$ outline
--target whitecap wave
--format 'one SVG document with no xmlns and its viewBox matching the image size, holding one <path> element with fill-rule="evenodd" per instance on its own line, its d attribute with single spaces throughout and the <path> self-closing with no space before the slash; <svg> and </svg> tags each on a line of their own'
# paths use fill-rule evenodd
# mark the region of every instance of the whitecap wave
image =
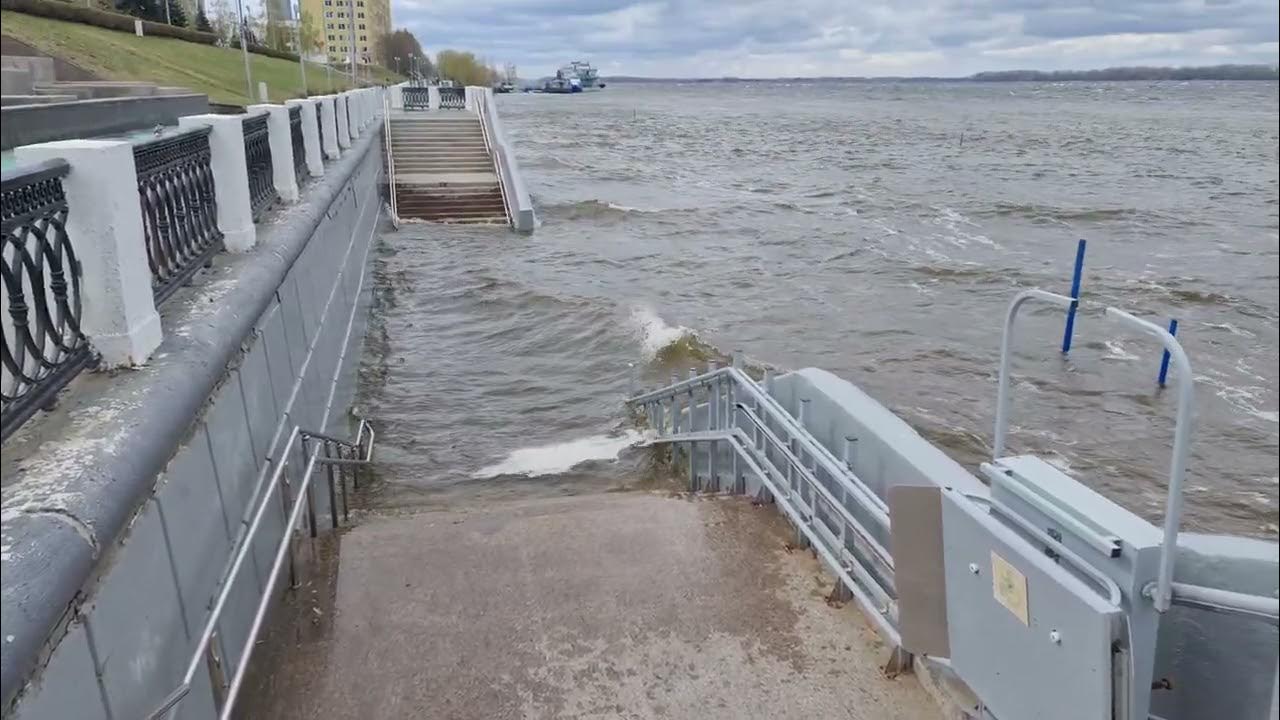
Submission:
<svg viewBox="0 0 1280 720">
<path fill-rule="evenodd" d="M 1104 360 L 1135 361 L 1140 359 L 1138 355 L 1128 352 L 1125 348 L 1123 344 L 1118 341 L 1109 340 L 1104 342 L 1108 353 L 1101 358 Z"/>
<path fill-rule="evenodd" d="M 472 478 L 478 479 L 509 475 L 520 475 L 534 477 L 565 472 L 582 463 L 593 460 L 616 460 L 621 451 L 644 438 L 640 431 L 630 430 L 618 436 L 604 435 L 591 436 L 565 442 L 517 449 L 500 462 L 484 467 L 472 474 Z"/>
<path fill-rule="evenodd" d="M 632 309 L 631 321 L 635 328 L 636 335 L 640 341 L 645 358 L 650 359 L 655 357 L 665 348 L 681 340 L 694 334 L 692 330 L 686 327 L 678 325 L 669 325 L 654 311 L 649 307 L 639 306 Z"/>
</svg>

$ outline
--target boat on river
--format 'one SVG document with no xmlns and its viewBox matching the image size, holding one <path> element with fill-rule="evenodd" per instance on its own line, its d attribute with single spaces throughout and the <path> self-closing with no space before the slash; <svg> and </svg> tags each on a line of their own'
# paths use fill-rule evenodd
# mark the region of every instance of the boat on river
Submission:
<svg viewBox="0 0 1280 720">
<path fill-rule="evenodd" d="M 603 89 L 607 85 L 599 80 L 598 71 L 589 63 L 585 61 L 573 61 L 557 70 L 555 76 L 544 81 L 541 92 L 556 94 L 568 94 Z"/>
</svg>

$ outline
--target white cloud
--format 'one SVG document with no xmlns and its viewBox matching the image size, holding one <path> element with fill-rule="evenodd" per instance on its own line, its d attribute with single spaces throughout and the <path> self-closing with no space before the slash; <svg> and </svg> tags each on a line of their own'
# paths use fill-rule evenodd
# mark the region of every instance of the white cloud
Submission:
<svg viewBox="0 0 1280 720">
<path fill-rule="evenodd" d="M 980 71 L 1031 67 L 1047 69 L 1088 68 L 1143 62 L 1166 64 L 1277 63 L 1277 1 L 1239 0 L 1214 4 L 1190 0 L 810 0 L 546 0 L 392 0 L 396 25 L 410 28 L 429 50 L 447 47 L 471 50 L 496 62 L 515 62 L 525 78 L 548 74 L 565 61 L 585 56 L 611 74 L 692 77 L 772 77 L 806 75 L 965 75 Z"/>
</svg>

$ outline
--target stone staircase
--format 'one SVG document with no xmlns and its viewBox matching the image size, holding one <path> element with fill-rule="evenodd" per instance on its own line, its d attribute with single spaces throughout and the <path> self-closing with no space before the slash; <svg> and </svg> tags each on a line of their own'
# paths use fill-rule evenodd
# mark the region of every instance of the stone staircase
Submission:
<svg viewBox="0 0 1280 720">
<path fill-rule="evenodd" d="M 0 96 L 5 106 L 54 103 L 109 98 L 186 94 L 191 92 L 185 88 L 158 86 L 153 83 L 126 81 L 76 80 L 57 80 L 53 58 L 3 55 L 0 59 Z"/>
<path fill-rule="evenodd" d="M 403 113 L 391 118 L 391 147 L 395 165 L 397 213 L 400 217 L 450 223 L 482 223 L 505 224 L 509 222 L 491 155 L 486 148 L 479 117 L 463 111 L 436 111 L 429 113 Z"/>
</svg>

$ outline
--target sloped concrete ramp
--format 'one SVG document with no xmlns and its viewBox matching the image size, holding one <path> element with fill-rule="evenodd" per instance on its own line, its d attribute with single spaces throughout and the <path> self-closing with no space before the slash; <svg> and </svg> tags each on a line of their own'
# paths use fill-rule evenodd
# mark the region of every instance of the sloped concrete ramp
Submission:
<svg viewBox="0 0 1280 720">
<path fill-rule="evenodd" d="M 755 507 L 744 498 L 700 498 L 630 492 L 533 501 L 513 501 L 466 509 L 366 518 L 342 538 L 332 608 L 314 588 L 315 607 L 299 607 L 294 629 L 282 629 L 286 642 L 264 654 L 264 671 L 246 709 L 252 717 L 307 718 L 816 718 L 937 719 L 942 714 L 911 675 L 886 680 L 879 667 L 887 652 L 854 608 L 826 602 L 832 585 L 807 551 L 789 549 L 787 528 L 771 508 Z"/>
</svg>

